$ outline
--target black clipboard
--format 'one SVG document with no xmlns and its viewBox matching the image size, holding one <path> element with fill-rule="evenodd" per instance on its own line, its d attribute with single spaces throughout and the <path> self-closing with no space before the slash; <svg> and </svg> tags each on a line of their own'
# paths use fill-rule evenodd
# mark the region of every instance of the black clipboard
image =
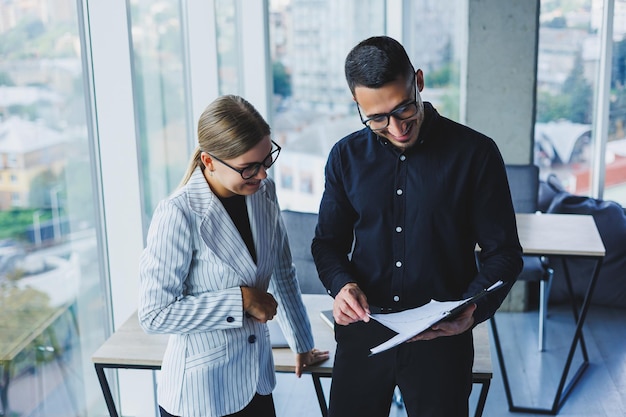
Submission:
<svg viewBox="0 0 626 417">
<path fill-rule="evenodd" d="M 473 296 L 467 299 L 462 303 L 450 310 L 445 315 L 440 321 L 445 321 L 452 320 L 463 312 L 469 305 L 474 303 L 488 294 L 494 290 L 502 286 L 504 282 L 500 280 L 488 288 L 484 289 Z"/>
</svg>

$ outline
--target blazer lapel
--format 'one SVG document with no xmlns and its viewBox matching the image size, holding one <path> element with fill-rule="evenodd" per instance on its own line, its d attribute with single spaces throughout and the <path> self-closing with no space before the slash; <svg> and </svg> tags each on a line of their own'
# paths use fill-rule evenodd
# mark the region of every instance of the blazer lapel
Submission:
<svg viewBox="0 0 626 417">
<path fill-rule="evenodd" d="M 187 185 L 189 198 L 189 202 L 191 209 L 203 218 L 200 224 L 200 234 L 207 247 L 223 262 L 238 272 L 242 279 L 244 285 L 253 286 L 256 280 L 257 268 L 239 232 L 220 201 L 212 192 L 201 170 L 197 167 Z"/>
<path fill-rule="evenodd" d="M 276 243 L 274 238 L 278 220 L 277 217 L 278 209 L 276 204 L 269 196 L 265 181 L 261 187 L 261 189 L 254 194 L 246 198 L 247 206 L 257 257 L 258 277 L 265 277 L 269 281 L 274 263 L 272 258 L 275 254 Z"/>
</svg>

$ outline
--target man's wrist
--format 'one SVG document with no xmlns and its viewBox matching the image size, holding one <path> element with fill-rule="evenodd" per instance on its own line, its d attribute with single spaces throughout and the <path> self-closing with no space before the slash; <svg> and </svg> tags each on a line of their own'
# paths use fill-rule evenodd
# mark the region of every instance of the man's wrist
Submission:
<svg viewBox="0 0 626 417">
<path fill-rule="evenodd" d="M 358 286 L 357 282 L 348 275 L 346 274 L 347 275 L 340 276 L 335 279 L 331 288 L 331 296 L 336 297 L 337 295 L 346 285 L 351 284 Z"/>
</svg>

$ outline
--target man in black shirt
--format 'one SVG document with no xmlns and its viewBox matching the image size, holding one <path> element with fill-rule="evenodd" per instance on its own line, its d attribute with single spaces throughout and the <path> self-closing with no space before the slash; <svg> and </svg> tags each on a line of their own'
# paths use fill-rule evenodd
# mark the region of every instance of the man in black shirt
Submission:
<svg viewBox="0 0 626 417">
<path fill-rule="evenodd" d="M 482 134 L 439 115 L 430 103 L 420 100 L 425 78 L 421 70 L 415 71 L 402 45 L 388 37 L 374 37 L 363 41 L 352 49 L 345 61 L 346 78 L 365 128 L 342 139 L 331 150 L 326 167 L 326 179 L 312 251 L 321 280 L 335 300 L 333 308 L 337 346 L 331 390 L 329 412 L 331 417 L 359 416 L 388 417 L 394 388 L 399 386 L 409 416 L 467 417 L 473 359 L 472 327 L 494 315 L 522 268 L 521 251 L 503 159 L 494 141 Z M 401 345 L 370 357 L 369 349 L 388 339 L 394 333 L 368 317 L 368 313 L 395 312 L 420 306 L 432 299 L 443 301 L 467 298 L 499 280 L 507 284 L 468 308 L 454 320 L 437 325 Z M 477 243 L 482 248 L 477 259 L 474 254 Z"/>
</svg>

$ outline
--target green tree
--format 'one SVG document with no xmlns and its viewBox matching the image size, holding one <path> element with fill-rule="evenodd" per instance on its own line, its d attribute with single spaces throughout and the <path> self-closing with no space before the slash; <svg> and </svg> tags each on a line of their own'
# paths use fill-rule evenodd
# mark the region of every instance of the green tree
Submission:
<svg viewBox="0 0 626 417">
<path fill-rule="evenodd" d="M 38 210 L 30 209 L 19 209 L 15 208 L 8 211 L 0 211 L 0 239 L 9 239 L 11 238 L 21 240 L 27 239 L 26 238 L 27 229 L 33 226 L 33 215 Z M 41 212 L 40 221 L 43 222 L 51 219 L 52 217 L 50 210 L 45 210 Z"/>
<path fill-rule="evenodd" d="M 623 88 L 626 84 L 626 35 L 622 40 L 614 44 L 613 61 L 613 65 L 612 72 L 613 70 L 612 81 L 612 88 Z"/>
<path fill-rule="evenodd" d="M 441 87 L 449 85 L 453 80 L 454 68 L 453 70 L 452 64 L 448 64 L 438 69 L 425 74 L 425 84 L 430 87 Z"/>
<path fill-rule="evenodd" d="M 572 70 L 564 82 L 562 88 L 563 95 L 569 98 L 568 109 L 568 114 L 566 118 L 575 123 L 591 123 L 593 108 L 593 90 L 591 86 L 584 77 L 584 69 L 581 54 L 577 54 Z"/>
<path fill-rule="evenodd" d="M 610 122 L 609 129 L 609 139 L 621 139 L 626 137 L 626 45 L 626 35 L 622 40 L 614 44 L 612 73 L 611 82 Z"/>
<path fill-rule="evenodd" d="M 536 122 L 541 122 L 543 123 L 556 120 L 569 118 L 569 97 L 562 95 L 555 96 L 545 91 L 539 91 L 537 95 Z"/>
<path fill-rule="evenodd" d="M 280 62 L 273 62 L 273 83 L 274 85 L 273 90 L 274 94 L 284 97 L 291 96 L 291 78 L 284 65 Z"/>
<path fill-rule="evenodd" d="M 455 83 L 459 77 L 458 68 L 454 60 L 452 42 L 448 41 L 442 49 L 441 56 L 441 60 L 444 64 L 440 68 L 425 72 L 425 82 L 428 87 L 444 87 Z"/>
<path fill-rule="evenodd" d="M 593 89 L 591 85 L 584 76 L 584 68 L 581 55 L 577 54 L 571 71 L 561 87 L 560 95 L 553 95 L 546 91 L 538 91 L 537 96 L 536 122 L 547 122 L 561 119 L 565 119 L 575 123 L 587 124 L 591 123 L 593 114 Z"/>
<path fill-rule="evenodd" d="M 31 180 L 29 196 L 29 206 L 35 208 L 47 208 L 51 207 L 51 203 L 50 190 L 58 184 L 58 178 L 52 171 L 48 169 L 37 175 Z"/>
<path fill-rule="evenodd" d="M 15 84 L 14 82 L 8 73 L 1 71 L 0 72 L 0 85 L 7 86 L 14 86 Z"/>
<path fill-rule="evenodd" d="M 550 21 L 542 25 L 549 28 L 561 29 L 567 27 L 567 22 L 565 18 L 566 17 L 559 16 L 561 17 L 556 17 L 554 18 Z"/>
</svg>

